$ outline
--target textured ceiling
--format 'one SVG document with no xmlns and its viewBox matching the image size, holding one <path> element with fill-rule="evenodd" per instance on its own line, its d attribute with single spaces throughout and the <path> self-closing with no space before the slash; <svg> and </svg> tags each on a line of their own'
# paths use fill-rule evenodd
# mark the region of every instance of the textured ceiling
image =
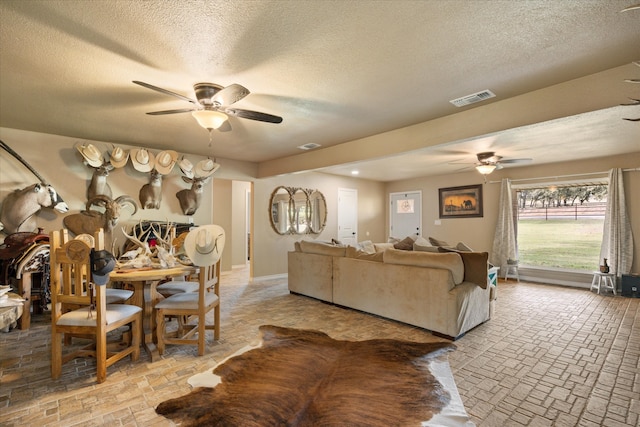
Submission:
<svg viewBox="0 0 640 427">
<path fill-rule="evenodd" d="M 450 140 L 439 140 L 437 146 L 406 147 L 393 141 L 380 159 L 352 148 L 348 167 L 341 167 L 344 157 L 322 154 L 330 147 L 425 122 L 482 110 L 537 91 L 626 65 L 631 78 L 640 78 L 640 68 L 630 64 L 640 59 L 640 10 L 619 12 L 639 0 L 421 1 L 92 1 L 4 1 L 0 2 L 0 126 L 108 142 L 142 146 L 260 163 L 266 167 L 288 157 L 286 170 L 319 169 L 345 174 L 356 163 L 365 178 L 388 180 L 459 170 L 461 157 L 472 162 L 475 153 L 488 147 L 506 157 L 531 157 L 538 163 L 637 151 L 640 124 L 620 120 L 622 114 L 640 115 L 637 107 L 608 108 L 629 100 L 621 94 L 640 99 L 639 85 L 626 83 L 615 74 L 616 81 L 598 80 L 598 87 L 573 88 L 600 97 L 609 84 L 616 99 L 603 99 L 592 107 L 576 96 L 546 105 L 537 103 L 527 106 L 533 114 L 546 109 L 549 125 L 535 125 L 534 116 L 517 131 L 488 132 L 474 120 L 473 127 L 464 117 L 450 125 L 463 129 Z M 253 92 L 233 106 L 282 116 L 283 124 L 272 124 L 230 117 L 231 131 L 214 133 L 211 149 L 208 135 L 188 113 L 152 117 L 145 112 L 190 107 L 187 102 L 132 84 L 137 79 L 193 98 L 192 84 L 204 81 L 226 86 L 237 82 Z M 493 91 L 497 97 L 461 109 L 448 101 L 485 89 Z M 324 160 L 298 161 L 299 145 L 317 143 L 323 147 L 302 155 Z M 566 111 L 587 113 L 591 107 L 607 111 L 561 120 Z M 382 173 L 393 170 L 391 161 L 405 166 L 402 176 Z M 553 157 L 542 142 L 555 145 Z"/>
</svg>

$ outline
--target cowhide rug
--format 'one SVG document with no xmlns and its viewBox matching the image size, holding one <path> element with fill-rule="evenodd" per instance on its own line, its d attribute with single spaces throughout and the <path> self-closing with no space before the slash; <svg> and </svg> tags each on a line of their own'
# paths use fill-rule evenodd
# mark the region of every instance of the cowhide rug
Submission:
<svg viewBox="0 0 640 427">
<path fill-rule="evenodd" d="M 185 396 L 165 401 L 156 408 L 156 412 L 184 426 L 385 426 L 419 426 L 439 413 L 450 402 L 452 395 L 434 376 L 429 368 L 431 362 L 442 360 L 445 354 L 456 347 L 449 343 L 420 343 L 387 339 L 360 341 L 336 341 L 320 331 L 290 329 L 273 326 L 261 326 L 262 345 L 230 358 L 212 370 L 219 380 L 215 388 L 200 387 Z M 462 416 L 460 425 L 471 425 L 460 401 Z M 460 399 L 451 375 L 453 395 Z"/>
</svg>

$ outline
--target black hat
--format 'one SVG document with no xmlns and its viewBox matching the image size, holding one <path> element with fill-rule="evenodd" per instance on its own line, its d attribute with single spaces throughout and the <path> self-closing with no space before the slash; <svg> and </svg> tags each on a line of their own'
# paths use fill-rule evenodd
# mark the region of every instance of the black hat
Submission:
<svg viewBox="0 0 640 427">
<path fill-rule="evenodd" d="M 97 285 L 103 285 L 108 284 L 110 272 L 116 267 L 116 261 L 114 256 L 109 252 L 105 250 L 98 250 L 100 251 L 91 250 L 92 281 Z"/>
</svg>

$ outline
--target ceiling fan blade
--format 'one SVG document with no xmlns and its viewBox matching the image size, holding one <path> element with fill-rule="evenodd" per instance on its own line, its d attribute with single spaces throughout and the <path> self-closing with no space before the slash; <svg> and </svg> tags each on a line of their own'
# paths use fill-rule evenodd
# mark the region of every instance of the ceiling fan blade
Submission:
<svg viewBox="0 0 640 427">
<path fill-rule="evenodd" d="M 248 89 L 238 84 L 233 84 L 228 86 L 221 90 L 212 97 L 213 102 L 223 106 L 227 106 L 239 101 L 251 93 Z"/>
<path fill-rule="evenodd" d="M 146 114 L 151 115 L 165 115 L 170 114 L 183 113 L 195 111 L 195 109 L 191 108 L 186 108 L 184 109 L 179 109 L 167 110 L 151 112 L 147 112 Z"/>
<path fill-rule="evenodd" d="M 248 110 L 240 109 L 230 108 L 228 109 L 221 109 L 221 111 L 233 116 L 259 121 L 271 123 L 280 123 L 283 121 L 282 117 L 277 116 L 265 113 Z"/>
<path fill-rule="evenodd" d="M 171 96 L 176 97 L 180 99 L 194 104 L 199 105 L 197 101 L 193 99 L 187 97 L 165 89 L 140 81 L 131 81 L 134 83 L 149 89 L 165 94 Z"/>
<path fill-rule="evenodd" d="M 499 163 L 505 164 L 524 163 L 528 163 L 532 161 L 532 159 L 530 158 L 522 158 L 518 159 L 510 159 L 500 160 Z"/>
</svg>

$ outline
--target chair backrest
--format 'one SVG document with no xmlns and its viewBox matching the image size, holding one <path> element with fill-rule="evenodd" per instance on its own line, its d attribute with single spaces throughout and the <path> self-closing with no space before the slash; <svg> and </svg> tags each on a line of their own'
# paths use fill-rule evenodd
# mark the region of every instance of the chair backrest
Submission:
<svg viewBox="0 0 640 427">
<path fill-rule="evenodd" d="M 201 301 L 205 292 L 213 292 L 219 296 L 219 290 L 220 282 L 219 278 L 220 274 L 220 259 L 215 264 L 204 266 L 199 267 L 199 283 L 201 284 L 200 289 L 200 297 Z"/>
<path fill-rule="evenodd" d="M 67 229 L 59 230 L 50 233 L 50 273 L 52 310 L 52 321 L 56 321 L 64 313 L 70 310 L 92 305 L 99 307 L 106 306 L 105 292 L 102 291 L 103 286 L 91 286 L 91 249 L 86 240 L 78 239 L 70 239 Z M 95 247 L 104 247 L 104 233 L 101 228 L 94 236 Z"/>
</svg>

